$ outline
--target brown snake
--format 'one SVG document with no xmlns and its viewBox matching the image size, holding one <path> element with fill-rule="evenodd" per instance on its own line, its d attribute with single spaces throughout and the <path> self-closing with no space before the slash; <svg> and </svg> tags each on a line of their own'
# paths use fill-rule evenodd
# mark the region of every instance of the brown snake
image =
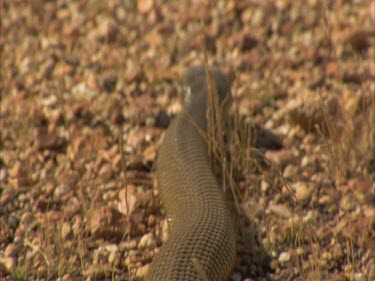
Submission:
<svg viewBox="0 0 375 281">
<path fill-rule="evenodd" d="M 213 173 L 208 153 L 207 143 L 197 129 L 196 124 L 203 130 L 207 129 L 206 112 L 206 106 L 208 94 L 207 80 L 204 67 L 194 67 L 189 70 L 184 79 L 184 102 L 183 109 L 172 122 L 167 131 L 160 149 L 156 165 L 157 176 L 160 189 L 160 196 L 170 223 L 170 236 L 168 240 L 161 248 L 160 252 L 156 254 L 148 272 L 147 280 L 172 281 L 180 281 L 205 280 L 203 276 L 211 281 L 225 280 L 229 275 L 232 269 L 236 255 L 236 242 L 234 226 L 222 192 Z M 230 92 L 230 83 L 225 75 L 216 67 L 211 67 L 211 73 L 216 85 L 219 101 L 221 103 Z"/>
</svg>

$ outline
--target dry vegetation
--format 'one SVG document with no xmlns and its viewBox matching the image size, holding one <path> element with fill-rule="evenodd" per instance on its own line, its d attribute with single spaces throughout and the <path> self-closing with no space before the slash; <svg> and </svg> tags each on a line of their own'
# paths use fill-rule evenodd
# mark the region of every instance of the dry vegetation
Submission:
<svg viewBox="0 0 375 281">
<path fill-rule="evenodd" d="M 153 166 L 159 141 L 171 118 L 179 111 L 180 77 L 190 65 L 204 63 L 201 22 L 204 27 L 209 60 L 218 62 L 233 78 L 233 114 L 226 147 L 231 156 L 222 156 L 226 178 L 237 196 L 232 212 L 239 218 L 238 258 L 230 280 L 375 280 L 375 82 L 375 2 L 342 0 L 330 1 L 231 1 L 88 0 L 28 1 L 1 1 L 1 69 L 0 236 L 0 280 L 141 280 L 153 256 L 167 236 L 165 219 L 153 180 Z"/>
</svg>

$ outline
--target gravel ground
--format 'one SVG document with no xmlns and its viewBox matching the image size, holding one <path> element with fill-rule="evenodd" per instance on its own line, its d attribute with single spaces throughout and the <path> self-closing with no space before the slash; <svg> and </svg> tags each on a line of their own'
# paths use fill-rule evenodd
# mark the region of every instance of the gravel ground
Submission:
<svg viewBox="0 0 375 281">
<path fill-rule="evenodd" d="M 231 205 L 238 224 L 238 257 L 230 280 L 375 280 L 375 2 L 366 0 L 306 1 L 237 1 L 89 0 L 25 1 L 1 1 L 1 80 L 0 225 L 0 280 L 142 280 L 153 257 L 167 237 L 168 231 L 154 176 L 154 162 L 163 132 L 180 108 L 181 77 L 189 66 L 203 63 L 202 34 L 206 39 L 209 61 L 218 63 L 233 80 L 234 108 L 231 115 L 239 121 L 242 129 L 233 129 L 234 137 L 248 131 L 257 138 L 252 147 L 245 139 L 227 144 L 235 171 L 232 185 L 238 195 L 236 203 Z"/>
</svg>

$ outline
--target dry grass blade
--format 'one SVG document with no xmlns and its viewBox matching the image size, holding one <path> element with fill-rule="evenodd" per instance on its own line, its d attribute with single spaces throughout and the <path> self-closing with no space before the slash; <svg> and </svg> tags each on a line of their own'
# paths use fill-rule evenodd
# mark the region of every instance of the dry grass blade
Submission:
<svg viewBox="0 0 375 281">
<path fill-rule="evenodd" d="M 317 126 L 318 131 L 323 139 L 324 138 L 326 142 L 325 146 L 332 160 L 334 166 L 335 172 L 336 177 L 339 183 L 343 181 L 344 172 L 343 163 L 344 152 L 341 146 L 341 143 L 339 139 L 339 135 L 336 129 L 333 124 L 334 124 L 330 117 L 325 104 L 323 98 L 320 93 L 321 107 L 323 111 L 324 120 L 328 131 L 328 138 L 326 138 L 324 132 L 322 132 L 322 129 Z"/>
<path fill-rule="evenodd" d="M 121 159 L 120 164 L 121 169 L 120 174 L 120 181 L 119 186 L 125 186 L 125 193 L 126 215 L 126 223 L 130 225 L 131 225 L 130 216 L 130 210 L 128 196 L 128 188 L 127 188 L 129 183 L 126 170 L 126 161 L 124 153 L 124 144 L 123 139 L 124 135 L 123 130 L 121 127 L 118 143 L 120 150 L 120 155 Z M 129 281 L 133 280 L 132 269 L 130 264 L 129 264 L 127 269 Z M 131 236 L 128 234 L 129 235 L 123 234 L 127 236 L 127 243 L 130 243 Z M 130 249 L 127 251 L 127 255 L 129 255 Z M 122 241 L 124 238 L 123 236 Z"/>
<path fill-rule="evenodd" d="M 206 75 L 208 83 L 208 99 L 206 112 L 207 120 L 207 132 L 200 131 L 208 145 L 208 153 L 209 153 L 214 171 L 223 170 L 222 177 L 223 190 L 225 193 L 226 185 L 224 185 L 228 182 L 235 201 L 235 206 L 239 215 L 240 212 L 239 192 L 233 177 L 233 167 L 231 163 L 227 165 L 228 161 L 226 155 L 224 143 L 224 133 L 223 129 L 225 120 L 223 120 L 224 112 L 224 104 L 230 99 L 229 95 L 220 105 L 219 103 L 216 85 L 209 67 L 207 49 L 204 33 L 204 28 L 202 23 L 201 25 L 201 43 L 203 51 L 206 71 Z M 217 164 L 222 168 L 217 170 Z"/>
<path fill-rule="evenodd" d="M 48 268 L 51 264 L 46 254 L 41 250 L 39 246 L 36 246 L 31 243 L 27 238 L 24 242 L 24 245 L 31 248 L 34 251 L 39 253 L 43 258 Z"/>
<path fill-rule="evenodd" d="M 327 9 L 326 5 L 327 5 L 326 1 L 322 0 L 320 0 L 319 3 L 321 13 L 323 16 L 323 20 L 324 24 L 323 25 L 326 36 L 326 38 L 329 43 L 329 50 L 331 51 L 332 55 L 336 62 L 339 66 L 339 79 L 341 80 L 343 75 L 342 71 L 342 67 L 340 66 L 340 62 L 338 58 L 338 54 L 334 43 L 332 37 L 332 31 L 329 24 L 328 20 Z"/>
<path fill-rule="evenodd" d="M 207 122 L 207 130 L 209 142 L 209 152 L 211 156 L 212 151 L 218 151 L 221 159 L 225 159 L 224 139 L 223 126 L 223 122 L 222 118 L 223 114 L 222 108 L 219 104 L 218 94 L 216 88 L 214 79 L 210 70 L 208 59 L 206 42 L 204 34 L 204 30 L 203 23 L 201 23 L 201 43 L 203 51 L 204 57 L 204 61 L 206 70 L 206 74 L 208 87 L 208 99 L 206 112 Z"/>
</svg>

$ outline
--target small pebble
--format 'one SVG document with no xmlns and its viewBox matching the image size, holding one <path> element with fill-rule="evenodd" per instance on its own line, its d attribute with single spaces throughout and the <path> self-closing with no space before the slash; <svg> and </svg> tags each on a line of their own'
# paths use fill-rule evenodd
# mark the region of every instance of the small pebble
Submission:
<svg viewBox="0 0 375 281">
<path fill-rule="evenodd" d="M 117 77 L 115 75 L 112 75 L 105 77 L 102 83 L 102 89 L 107 92 L 109 93 L 113 92 L 116 88 Z"/>
<path fill-rule="evenodd" d="M 156 245 L 155 241 L 154 241 L 152 233 L 148 233 L 144 235 L 143 235 L 138 245 L 138 248 L 143 249 L 152 247 Z"/>
<path fill-rule="evenodd" d="M 265 193 L 269 189 L 270 185 L 267 181 L 263 180 L 262 180 L 260 185 L 261 187 L 261 191 Z"/>
<path fill-rule="evenodd" d="M 291 212 L 285 205 L 281 205 L 281 204 L 279 205 L 270 205 L 268 208 L 268 210 L 272 213 L 273 213 L 278 216 L 286 219 L 290 218 L 291 214 Z"/>
<path fill-rule="evenodd" d="M 167 128 L 169 126 L 170 122 L 170 118 L 167 113 L 163 110 L 160 110 L 155 120 L 155 127 L 160 128 Z"/>
<path fill-rule="evenodd" d="M 357 205 L 357 203 L 353 196 L 350 194 L 348 194 L 341 200 L 340 205 L 341 209 L 342 209 L 349 212 L 355 209 Z"/>
<path fill-rule="evenodd" d="M 292 179 L 297 173 L 298 169 L 295 165 L 291 165 L 291 164 L 287 166 L 286 167 L 283 173 L 283 177 L 286 179 Z"/>
<path fill-rule="evenodd" d="M 292 185 L 292 186 L 295 191 L 295 196 L 297 201 L 301 203 L 304 203 L 309 200 L 311 194 L 311 190 L 308 188 L 306 183 L 302 182 L 297 182 Z"/>
<path fill-rule="evenodd" d="M 144 279 L 149 269 L 150 265 L 151 264 L 147 264 L 137 269 L 136 276 L 137 279 Z"/>
<path fill-rule="evenodd" d="M 279 256 L 279 258 L 278 258 L 281 263 L 284 263 L 290 260 L 290 258 L 291 258 L 289 253 L 287 252 L 282 252 Z"/>
<path fill-rule="evenodd" d="M 11 257 L 3 257 L 5 258 L 0 258 L 0 265 L 2 265 L 2 266 L 8 273 L 12 272 L 13 269 L 15 265 L 15 258 Z"/>
<path fill-rule="evenodd" d="M 354 274 L 354 280 L 357 281 L 365 281 L 367 280 L 363 273 L 360 273 L 358 272 Z"/>
<path fill-rule="evenodd" d="M 19 250 L 19 246 L 16 244 L 12 243 L 10 244 L 5 248 L 4 255 L 6 257 L 12 257 L 16 255 L 17 255 L 17 254 Z"/>
</svg>

